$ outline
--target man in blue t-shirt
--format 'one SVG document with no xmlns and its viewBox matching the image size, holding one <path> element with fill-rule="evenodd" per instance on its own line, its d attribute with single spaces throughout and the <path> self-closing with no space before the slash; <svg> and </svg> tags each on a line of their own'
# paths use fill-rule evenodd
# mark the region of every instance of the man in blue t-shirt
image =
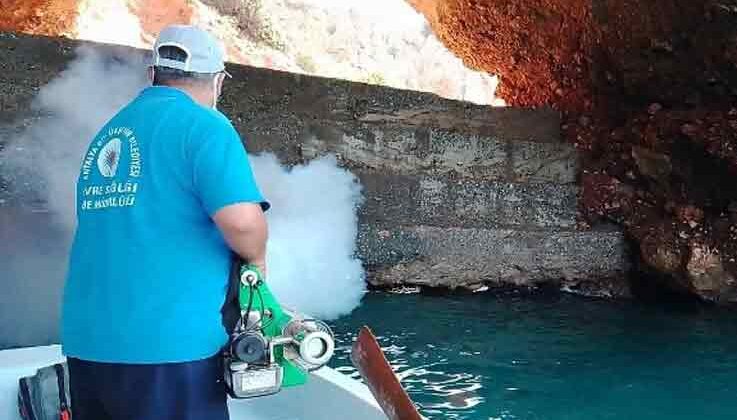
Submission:
<svg viewBox="0 0 737 420">
<path fill-rule="evenodd" d="M 82 162 L 77 185 L 77 224 L 64 294 L 62 321 L 62 346 L 69 363 L 74 420 L 134 419 L 139 420 L 225 420 L 228 416 L 219 352 L 228 341 L 221 315 L 233 252 L 265 272 L 267 229 L 264 213 L 270 207 L 259 191 L 239 136 L 227 118 L 216 109 L 224 77 L 229 76 L 224 67 L 223 49 L 211 35 L 194 27 L 177 25 L 164 28 L 154 46 L 150 77 L 154 82 L 118 113 L 94 137 Z"/>
</svg>

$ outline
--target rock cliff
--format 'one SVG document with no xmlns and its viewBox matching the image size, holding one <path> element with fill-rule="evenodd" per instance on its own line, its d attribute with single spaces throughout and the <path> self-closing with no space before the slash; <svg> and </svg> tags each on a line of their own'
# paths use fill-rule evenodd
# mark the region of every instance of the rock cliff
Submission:
<svg viewBox="0 0 737 420">
<path fill-rule="evenodd" d="M 549 287 L 589 295 L 619 297 L 631 295 L 625 276 L 628 266 L 621 231 L 583 228 L 577 223 L 577 204 L 579 196 L 577 154 L 574 147 L 561 141 L 559 113 L 549 109 L 497 108 L 444 99 L 430 94 L 231 64 L 228 68 L 233 75 L 219 106 L 246 139 L 250 151 L 275 153 L 286 165 L 298 164 L 328 154 L 359 177 L 365 198 L 359 213 L 358 248 L 372 284 L 383 288 L 404 285 L 472 289 Z M 24 148 L 15 142 L 17 131 L 52 113 L 33 107 L 34 96 L 77 57 L 80 43 L 63 39 L 0 34 L 0 49 L 9 52 L 0 57 L 0 68 L 8 79 L 0 81 L 0 184 L 0 214 L 33 216 L 33 209 L 48 210 L 51 199 L 32 203 L 35 179 L 17 176 L 17 167 L 2 164 L 19 155 L 5 152 Z M 139 63 L 145 52 L 128 48 L 96 45 L 100 63 Z M 25 219 L 10 216 L 0 220 L 0 236 Z M 93 88 L 86 99 L 99 98 L 105 92 Z M 80 131 L 74 136 L 86 138 L 92 134 Z"/>
<path fill-rule="evenodd" d="M 730 0 L 659 0 L 648 2 L 628 0 L 409 0 L 428 20 L 440 39 L 470 66 L 501 76 L 499 94 L 508 104 L 529 106 L 552 105 L 564 113 L 562 128 L 567 140 L 583 152 L 582 211 L 591 224 L 612 220 L 624 227 L 640 251 L 640 271 L 645 274 L 645 289 L 657 284 L 711 301 L 737 302 L 737 241 L 737 193 L 733 181 L 737 168 L 737 29 L 737 2 Z"/>
</svg>

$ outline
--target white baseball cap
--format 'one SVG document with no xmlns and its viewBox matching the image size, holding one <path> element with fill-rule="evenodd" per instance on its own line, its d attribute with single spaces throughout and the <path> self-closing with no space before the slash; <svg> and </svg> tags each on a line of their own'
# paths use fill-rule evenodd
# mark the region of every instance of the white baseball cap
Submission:
<svg viewBox="0 0 737 420">
<path fill-rule="evenodd" d="M 184 71 L 198 73 L 214 73 L 223 72 L 230 78 L 230 74 L 225 69 L 224 51 L 220 43 L 209 33 L 192 25 L 171 25 L 164 28 L 160 33 L 153 47 L 152 65 L 178 69 Z M 166 46 L 176 47 L 184 51 L 186 55 L 185 61 L 174 60 L 161 57 L 159 53 L 159 49 Z"/>
</svg>

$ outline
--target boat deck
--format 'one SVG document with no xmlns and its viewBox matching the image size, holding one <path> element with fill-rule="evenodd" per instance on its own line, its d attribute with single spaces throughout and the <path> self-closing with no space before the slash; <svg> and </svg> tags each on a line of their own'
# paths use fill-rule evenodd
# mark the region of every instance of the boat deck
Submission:
<svg viewBox="0 0 737 420">
<path fill-rule="evenodd" d="M 332 369 L 325 367 L 313 373 L 307 385 L 293 388 L 286 388 L 276 395 L 248 400 L 229 400 L 231 420 L 343 420 L 347 418 L 354 420 L 386 420 L 385 416 L 366 386 Z M 64 360 L 59 346 L 44 346 L 0 351 L 0 418 L 8 420 L 20 420 L 17 407 L 18 378 L 34 374 L 38 368 L 59 362 Z"/>
</svg>

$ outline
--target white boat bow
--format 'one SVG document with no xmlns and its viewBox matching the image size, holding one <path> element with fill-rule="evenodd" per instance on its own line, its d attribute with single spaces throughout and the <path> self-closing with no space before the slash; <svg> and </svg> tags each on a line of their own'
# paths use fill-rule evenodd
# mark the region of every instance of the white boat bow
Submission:
<svg viewBox="0 0 737 420">
<path fill-rule="evenodd" d="M 276 395 L 248 400 L 229 400 L 231 420 L 343 420 L 347 418 L 354 420 L 387 420 L 385 416 L 368 388 L 360 382 L 330 368 L 324 367 L 312 373 L 307 385 L 291 388 L 286 388 Z M 0 419 L 13 420 L 20 420 L 17 403 L 18 381 L 21 377 L 35 374 L 36 370 L 45 366 L 64 361 L 60 346 L 53 345 L 6 350 L 0 351 Z"/>
</svg>

